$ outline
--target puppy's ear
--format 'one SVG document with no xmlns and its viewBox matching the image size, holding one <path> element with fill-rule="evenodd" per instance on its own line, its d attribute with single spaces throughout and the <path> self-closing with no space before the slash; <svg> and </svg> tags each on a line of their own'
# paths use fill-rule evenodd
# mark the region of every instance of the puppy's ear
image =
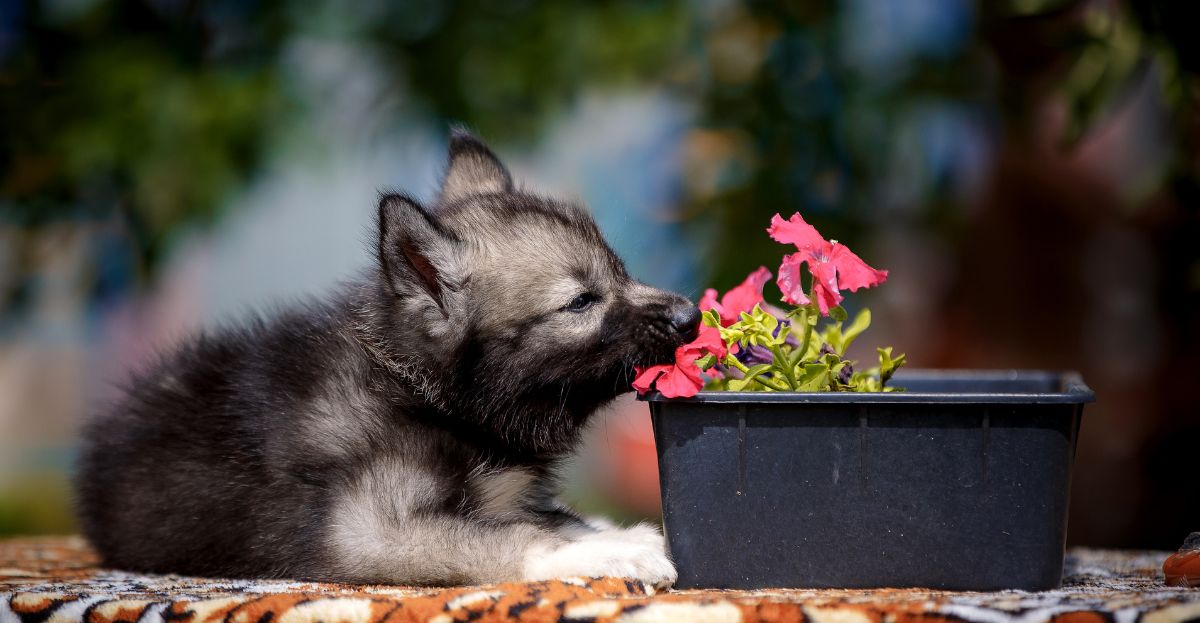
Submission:
<svg viewBox="0 0 1200 623">
<path fill-rule="evenodd" d="M 397 295 L 422 296 L 430 299 L 438 306 L 444 318 L 448 316 L 446 301 L 447 289 L 457 289 L 458 278 L 453 274 L 460 243 L 457 237 L 445 228 L 413 199 L 399 194 L 385 194 L 380 199 L 378 211 L 378 259 L 382 274 L 391 290 Z"/>
<path fill-rule="evenodd" d="M 449 145 L 449 160 L 440 194 L 440 202 L 447 202 L 473 195 L 507 192 L 512 191 L 512 181 L 509 172 L 486 145 L 478 138 L 466 130 L 456 128 L 452 130 Z"/>
</svg>

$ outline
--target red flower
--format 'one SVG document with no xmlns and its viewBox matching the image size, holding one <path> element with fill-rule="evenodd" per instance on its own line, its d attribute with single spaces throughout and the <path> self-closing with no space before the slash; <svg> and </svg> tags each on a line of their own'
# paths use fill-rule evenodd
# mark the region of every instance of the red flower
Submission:
<svg viewBox="0 0 1200 623">
<path fill-rule="evenodd" d="M 800 264 L 807 263 L 813 276 L 813 290 L 822 315 L 827 315 L 830 308 L 839 305 L 843 298 L 840 291 L 847 289 L 852 291 L 881 284 L 887 279 L 887 271 L 873 269 L 845 246 L 835 241 L 825 241 L 818 232 L 796 213 L 786 222 L 776 213 L 768 230 L 773 239 L 782 243 L 795 245 L 800 251 L 784 257 L 780 267 L 777 283 L 783 293 L 783 300 L 791 304 L 802 305 L 810 303 L 801 285 L 800 274 Z"/>
<path fill-rule="evenodd" d="M 778 213 L 772 217 L 771 224 L 767 230 L 771 238 L 783 244 L 794 244 L 799 250 L 821 245 L 825 240 L 817 230 L 806 222 L 798 213 L 793 214 L 786 222 Z"/>
<path fill-rule="evenodd" d="M 652 386 L 666 397 L 690 397 L 696 395 L 705 383 L 700 370 L 694 363 L 700 354 L 696 352 L 683 352 L 682 348 L 676 352 L 676 362 L 672 364 L 656 365 L 640 371 L 633 383 L 634 389 L 643 394 L 650 390 Z"/>
<path fill-rule="evenodd" d="M 780 264 L 777 284 L 783 294 L 782 298 L 784 302 L 794 305 L 806 305 L 811 302 L 802 288 L 800 267 L 804 261 L 803 252 L 786 255 Z"/>
<path fill-rule="evenodd" d="M 726 347 L 719 330 L 716 328 L 701 324 L 699 330 L 697 337 L 691 342 L 679 348 L 699 352 L 706 352 L 714 354 L 718 358 L 723 358 L 726 354 Z"/>
<path fill-rule="evenodd" d="M 677 348 L 674 363 L 657 365 L 637 370 L 637 375 L 633 383 L 634 389 L 643 394 L 649 391 L 652 386 L 667 398 L 695 396 L 704 385 L 704 379 L 695 361 L 706 352 L 714 354 L 718 358 L 725 356 L 726 348 L 717 328 L 701 325 L 699 334 L 695 340 Z"/>
<path fill-rule="evenodd" d="M 701 299 L 698 306 L 702 311 L 715 310 L 720 316 L 722 326 L 728 326 L 738 321 L 741 313 L 748 312 L 752 310 L 756 304 L 760 304 L 764 301 L 762 291 L 765 284 L 772 276 L 770 271 L 764 267 L 760 267 L 750 275 L 743 282 L 726 293 L 718 303 L 717 298 L 717 291 L 711 288 L 707 289 Z"/>
</svg>

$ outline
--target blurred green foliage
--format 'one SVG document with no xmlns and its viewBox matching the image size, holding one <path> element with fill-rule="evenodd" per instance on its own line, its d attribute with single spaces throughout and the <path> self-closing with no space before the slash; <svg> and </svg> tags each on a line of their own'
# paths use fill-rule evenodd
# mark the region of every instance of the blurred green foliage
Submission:
<svg viewBox="0 0 1200 623">
<path fill-rule="evenodd" d="M 76 532 L 77 528 L 71 511 L 70 488 L 65 475 L 62 471 L 48 473 L 24 474 L 21 484 L 0 489 L 0 535 L 35 534 L 66 534 Z"/>
<path fill-rule="evenodd" d="M 689 33 L 687 5 L 680 1 L 533 2 L 492 2 L 479 0 L 448 2 L 431 1 L 388 3 L 382 14 L 372 19 L 362 33 L 385 52 L 381 55 L 391 70 L 392 84 L 418 97 L 438 122 L 466 122 L 492 140 L 529 141 L 539 137 L 546 121 L 564 110 L 584 90 L 638 86 L 667 79 Z"/>
<path fill-rule="evenodd" d="M 155 270 L 174 233 L 214 221 L 230 195 L 254 176 L 275 144 L 305 132 L 304 103 L 285 67 L 299 41 L 347 41 L 366 50 L 387 69 L 380 103 L 397 117 L 422 118 L 432 124 L 466 123 L 498 142 L 528 142 L 585 90 L 662 85 L 699 104 L 699 120 L 683 151 L 689 175 L 680 220 L 716 222 L 716 256 L 732 259 L 713 268 L 713 285 L 728 286 L 768 259 L 769 248 L 753 244 L 771 213 L 801 211 L 838 239 L 855 240 L 875 210 L 895 208 L 935 230 L 952 231 L 974 148 L 952 137 L 973 130 L 981 141 L 1023 128 L 1032 103 L 1052 93 L 1065 97 L 1072 115 L 1064 143 L 1076 141 L 1141 75 L 1158 71 L 1169 103 L 1182 107 L 1193 99 L 1196 50 L 1179 5 L 1165 2 L 1099 3 L 1083 0 L 925 1 L 909 3 L 759 1 L 693 4 L 675 0 L 572 3 L 408 0 L 404 2 L 170 2 L 145 0 L 15 3 L 5 10 L 0 80 L 0 220 L 31 231 L 69 219 L 115 219 L 128 234 L 136 285 Z M 23 298 L 19 277 L 0 296 L 4 309 Z M 18 272 L 32 273 L 32 248 L 17 251 Z"/>
<path fill-rule="evenodd" d="M 1186 28 L 1188 9 L 1169 2 L 1102 3 L 1085 0 L 1008 0 L 976 2 L 950 0 L 942 2 L 883 3 L 859 2 L 738 2 L 705 29 L 712 82 L 705 88 L 700 126 L 708 131 L 696 150 L 711 161 L 698 169 L 713 181 L 690 195 L 693 211 L 720 223 L 713 256 L 730 259 L 713 267 L 712 285 L 726 289 L 759 265 L 772 265 L 774 248 L 747 243 L 764 239 L 763 229 L 773 213 L 798 211 L 834 239 L 856 241 L 885 210 L 893 222 L 907 222 L 952 239 L 960 228 L 981 152 L 1005 141 L 1028 142 L 1036 129 L 1035 111 L 1049 98 L 1060 98 L 1069 112 L 1061 146 L 1070 150 L 1091 128 L 1125 101 L 1129 93 L 1152 75 L 1159 80 L 1164 101 L 1179 116 L 1191 111 L 1196 92 L 1197 44 Z M 1195 133 L 1177 133 L 1171 180 L 1193 187 L 1197 173 L 1187 154 L 1195 153 Z M 731 47 L 742 52 L 739 71 L 721 71 Z"/>
<path fill-rule="evenodd" d="M 169 2 L 113 0 L 92 2 L 18 3 L 4 17 L 7 36 L 0 41 L 0 225 L 14 225 L 32 233 L 56 223 L 114 219 L 125 230 L 136 269 L 132 285 L 142 282 L 157 268 L 174 235 L 187 228 L 212 223 L 233 193 L 254 177 L 276 144 L 318 146 L 294 137 L 305 132 L 305 102 L 285 68 L 298 43 L 314 39 L 346 42 L 370 51 L 388 69 L 380 105 L 395 104 L 392 115 L 423 118 L 433 124 L 468 123 L 496 140 L 531 140 L 547 116 L 563 109 L 584 89 L 646 82 L 663 76 L 663 59 L 678 50 L 687 33 L 683 2 L 497 3 L 478 0 L 451 2 Z M 0 309 L 21 303 L 37 261 L 32 236 L 15 252 L 18 276 L 0 296 Z"/>
<path fill-rule="evenodd" d="M 714 267 L 713 284 L 721 288 L 738 282 L 757 265 L 773 266 L 778 250 L 770 245 L 751 243 L 765 240 L 764 230 L 772 214 L 799 212 L 833 239 L 854 241 L 880 208 L 888 208 L 889 184 L 909 183 L 921 186 L 918 198 L 924 215 L 936 218 L 950 190 L 952 170 L 929 170 L 933 164 L 919 160 L 930 146 L 906 143 L 905 132 L 916 133 L 924 116 L 939 105 L 979 108 L 971 113 L 987 115 L 987 74 L 979 71 L 981 44 L 974 35 L 973 6 L 968 2 L 936 3 L 945 16 L 918 26 L 918 32 L 877 49 L 857 37 L 870 37 L 860 24 L 894 17 L 888 4 L 824 2 L 752 2 L 734 6 L 711 27 L 709 50 L 714 79 L 703 100 L 702 126 L 711 131 L 709 152 L 726 163 L 705 167 L 723 172 L 726 181 L 708 192 L 692 194 L 698 211 L 720 223 L 715 256 L 737 259 Z M 719 70 L 730 62 L 720 57 L 723 47 L 759 49 L 757 64 L 744 63 L 739 71 Z M 893 26 L 886 22 L 874 24 L 883 31 Z M 911 176 L 912 180 L 897 180 L 896 175 Z"/>
<path fill-rule="evenodd" d="M 0 60 L 0 202 L 4 222 L 33 229 L 68 219 L 104 219 L 116 214 L 131 231 L 146 269 L 155 267 L 173 231 L 196 222 L 212 222 L 227 194 L 245 181 L 259 163 L 271 133 L 289 106 L 280 88 L 274 56 L 283 38 L 276 19 L 265 4 L 229 18 L 253 31 L 237 44 L 219 45 L 218 21 L 203 19 L 196 9 L 156 10 L 152 3 L 121 2 L 17 4 L 8 29 L 13 35 Z"/>
</svg>

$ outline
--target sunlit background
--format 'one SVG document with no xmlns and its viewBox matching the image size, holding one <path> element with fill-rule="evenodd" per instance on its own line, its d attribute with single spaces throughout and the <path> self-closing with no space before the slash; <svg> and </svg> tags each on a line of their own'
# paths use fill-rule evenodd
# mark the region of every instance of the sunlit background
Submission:
<svg viewBox="0 0 1200 623">
<path fill-rule="evenodd" d="M 775 268 L 783 251 L 762 231 L 772 214 L 796 211 L 891 275 L 885 287 L 851 299 L 872 306 L 877 322 L 862 345 L 892 344 L 918 367 L 1079 369 L 1099 397 L 1086 411 L 1074 478 L 1069 540 L 1077 544 L 1174 549 L 1200 522 L 1200 223 L 1197 213 L 1200 173 L 1200 46 L 1184 3 L 1103 0 L 698 2 L 383 1 L 360 2 L 1 0 L 0 5 L 0 534 L 74 531 L 67 481 L 79 423 L 111 398 L 122 379 L 188 332 L 324 291 L 368 263 L 367 233 L 378 190 L 397 187 L 428 199 L 438 183 L 448 126 L 462 123 L 484 136 L 526 185 L 584 199 L 635 276 L 696 298 L 706 285 L 728 289 L 760 264 Z M 654 451 L 644 406 L 629 398 L 605 415 L 571 474 L 568 496 L 582 506 L 632 519 L 658 513 Z"/>
</svg>

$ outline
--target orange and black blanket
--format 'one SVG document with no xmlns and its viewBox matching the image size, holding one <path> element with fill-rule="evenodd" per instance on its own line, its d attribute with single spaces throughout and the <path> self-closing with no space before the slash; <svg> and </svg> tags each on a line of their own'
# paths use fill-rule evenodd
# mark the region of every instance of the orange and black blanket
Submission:
<svg viewBox="0 0 1200 623">
<path fill-rule="evenodd" d="M 655 591 L 641 584 L 615 578 L 585 579 L 437 589 L 396 586 L 339 585 L 294 581 L 230 580 L 132 574 L 98 567 L 94 553 L 77 537 L 29 538 L 0 541 L 0 623 L 119 623 L 281 623 L 514 621 L 641 622 L 674 621 L 710 623 L 770 621 L 806 623 L 914 623 L 926 621 L 965 623 L 1162 623 L 1200 621 L 1200 590 L 1165 586 L 1160 567 L 1167 553 L 1072 550 L 1067 557 L 1067 576 L 1061 589 L 1043 592 L 962 593 L 907 589 L 855 590 Z"/>
</svg>

